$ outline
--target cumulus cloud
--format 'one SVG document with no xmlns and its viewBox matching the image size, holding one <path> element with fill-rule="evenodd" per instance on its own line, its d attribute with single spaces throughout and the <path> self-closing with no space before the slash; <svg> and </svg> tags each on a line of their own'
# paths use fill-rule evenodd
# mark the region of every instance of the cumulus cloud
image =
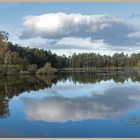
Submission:
<svg viewBox="0 0 140 140">
<path fill-rule="evenodd" d="M 140 100 L 138 100 L 140 90 L 135 88 L 128 88 L 124 87 L 120 88 L 114 88 L 106 90 L 104 94 L 96 94 L 92 95 L 92 97 L 85 96 L 74 98 L 70 98 L 66 97 L 58 96 L 49 97 L 41 99 L 25 98 L 20 99 L 23 101 L 25 108 L 26 119 L 34 121 L 56 122 L 79 121 L 91 119 L 108 119 L 110 118 L 119 116 L 124 114 L 131 110 L 136 106 L 140 106 Z"/>
<path fill-rule="evenodd" d="M 71 37 L 78 38 L 90 38 L 95 41 L 99 40 L 100 41 L 101 40 L 106 44 L 114 46 L 128 46 L 126 45 L 132 46 L 136 45 L 136 41 L 139 41 L 135 38 L 130 38 L 130 34 L 132 33 L 136 33 L 137 29 L 134 25 L 130 24 L 119 18 L 111 15 L 86 15 L 78 14 L 52 13 L 47 13 L 49 14 L 37 15 L 31 15 L 23 18 L 23 31 L 21 37 L 22 38 L 26 39 L 36 37 L 41 37 L 45 39 L 55 39 L 59 40 L 59 39 Z M 91 44 L 86 44 L 89 45 Z"/>
<path fill-rule="evenodd" d="M 25 29 L 23 33 L 23 37 L 28 37 L 41 36 L 45 38 L 57 38 L 71 36 L 86 36 L 89 34 L 97 32 L 102 30 L 106 28 L 111 26 L 115 19 L 116 18 L 112 16 L 98 15 L 88 15 L 74 14 L 56 13 L 48 13 L 50 14 L 46 14 L 37 16 L 28 16 L 24 18 L 24 24 Z"/>
</svg>

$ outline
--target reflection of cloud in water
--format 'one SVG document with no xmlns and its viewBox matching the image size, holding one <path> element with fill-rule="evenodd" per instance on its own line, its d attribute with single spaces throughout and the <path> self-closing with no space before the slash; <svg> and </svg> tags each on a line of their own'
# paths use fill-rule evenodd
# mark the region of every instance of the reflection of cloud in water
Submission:
<svg viewBox="0 0 140 140">
<path fill-rule="evenodd" d="M 60 96 L 54 97 L 50 97 L 41 99 L 23 98 L 22 99 L 23 102 L 25 106 L 25 113 L 28 120 L 34 120 L 50 122 L 57 122 L 76 121 L 80 121 L 88 119 L 105 119 L 119 116 L 124 114 L 138 105 L 139 105 L 139 101 L 137 100 L 138 96 L 140 99 L 140 90 L 139 90 L 135 88 L 130 88 L 126 87 L 128 88 L 113 88 L 105 91 L 105 94 L 96 94 L 90 97 L 82 96 L 83 97 L 72 98 L 68 98 Z"/>
<path fill-rule="evenodd" d="M 54 85 L 46 91 L 48 93 L 47 96 L 51 96 L 53 95 L 57 96 L 61 96 L 70 98 L 82 96 L 91 96 L 91 94 L 104 94 L 104 91 L 109 89 L 111 88 L 124 87 L 128 87 L 128 89 L 131 85 L 131 87 L 135 87 L 137 88 L 139 87 L 139 83 L 135 82 L 130 81 L 132 80 L 125 81 L 125 84 L 120 83 L 116 83 L 112 80 L 107 80 L 109 81 L 102 81 L 99 83 L 95 83 L 94 85 L 92 84 L 76 84 L 76 85 L 71 82 L 68 83 L 68 82 L 62 84 L 58 83 L 57 85 Z"/>
</svg>

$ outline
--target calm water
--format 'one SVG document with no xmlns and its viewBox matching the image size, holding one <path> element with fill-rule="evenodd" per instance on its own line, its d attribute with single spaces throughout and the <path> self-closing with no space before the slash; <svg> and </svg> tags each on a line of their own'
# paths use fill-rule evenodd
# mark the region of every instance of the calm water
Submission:
<svg viewBox="0 0 140 140">
<path fill-rule="evenodd" d="M 39 77 L 27 76 L 13 77 L 1 77 L 0 82 L 0 137 L 80 137 L 78 138 L 85 137 L 140 137 L 140 74 L 126 74 L 125 72 L 96 73 L 77 73 L 60 73 L 56 75 L 43 76 Z"/>
</svg>

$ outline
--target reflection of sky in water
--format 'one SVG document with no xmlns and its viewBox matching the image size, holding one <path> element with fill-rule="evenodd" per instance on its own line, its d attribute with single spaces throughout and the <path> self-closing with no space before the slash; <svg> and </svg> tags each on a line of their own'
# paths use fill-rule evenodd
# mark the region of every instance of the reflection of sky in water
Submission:
<svg viewBox="0 0 140 140">
<path fill-rule="evenodd" d="M 140 83 L 136 82 L 132 82 L 129 78 L 129 80 L 122 83 L 116 83 L 112 80 L 104 81 L 99 82 L 101 83 L 89 84 L 79 84 L 77 81 L 76 86 L 72 81 L 66 80 L 68 81 L 64 82 L 59 81 L 56 85 L 53 85 L 50 89 L 46 89 L 37 91 L 25 92 L 19 96 L 15 96 L 10 102 L 9 106 L 11 115 L 8 118 L 0 120 L 0 136 L 5 136 L 34 137 L 127 137 L 135 137 L 140 136 L 139 129 L 140 131 L 140 126 L 126 126 L 127 121 L 130 116 L 140 116 Z"/>
<path fill-rule="evenodd" d="M 129 80 L 124 82 L 123 84 L 121 83 L 116 83 L 112 80 L 104 81 L 99 82 L 101 83 L 89 84 L 81 84 L 77 82 L 75 85 L 72 81 L 67 80 L 66 82 L 60 81 L 55 85 L 54 85 L 50 88 L 45 89 L 41 90 L 38 91 L 40 92 L 33 91 L 29 92 L 31 93 L 27 95 L 26 92 L 19 97 L 26 97 L 39 98 L 54 96 L 61 96 L 65 97 L 72 98 L 83 96 L 92 96 L 92 94 L 104 94 L 104 91 L 110 89 L 110 88 L 123 87 L 137 87 L 135 88 L 140 89 L 140 83 L 138 82 L 132 82 L 129 78 Z"/>
<path fill-rule="evenodd" d="M 58 122 L 77 121 L 81 121 L 91 119 L 109 119 L 122 116 L 131 111 L 138 106 L 140 106 L 140 94 L 139 83 L 137 82 L 134 83 L 130 80 L 124 82 L 126 83 L 116 83 L 112 81 L 114 80 L 106 81 L 101 81 L 100 83 L 90 84 L 81 84 L 77 83 L 75 84 L 71 81 L 66 80 L 66 83 L 62 82 L 58 82 L 57 85 L 53 85 L 50 89 L 41 90 L 40 89 L 39 94 L 36 92 L 31 92 L 31 94 L 26 93 L 21 95 L 20 98 L 23 103 L 26 117 L 27 120 L 33 121 Z"/>
</svg>

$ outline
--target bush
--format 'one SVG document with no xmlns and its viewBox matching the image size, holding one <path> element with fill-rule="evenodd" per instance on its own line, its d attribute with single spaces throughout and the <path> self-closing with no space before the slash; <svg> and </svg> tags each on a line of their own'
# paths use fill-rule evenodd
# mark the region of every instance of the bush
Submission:
<svg viewBox="0 0 140 140">
<path fill-rule="evenodd" d="M 49 74 L 57 72 L 57 69 L 56 69 L 50 66 L 52 65 L 50 63 L 46 63 L 44 67 L 37 70 L 36 74 L 40 74 L 38 75 L 45 74 Z"/>
</svg>

